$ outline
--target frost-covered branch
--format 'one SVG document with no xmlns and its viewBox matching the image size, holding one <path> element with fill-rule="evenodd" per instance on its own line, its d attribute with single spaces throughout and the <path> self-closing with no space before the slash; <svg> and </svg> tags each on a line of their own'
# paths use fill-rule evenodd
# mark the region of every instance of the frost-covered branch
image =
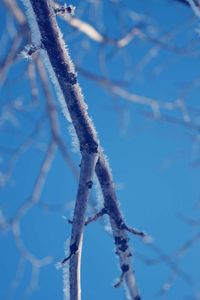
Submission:
<svg viewBox="0 0 200 300">
<path fill-rule="evenodd" d="M 95 168 L 96 162 L 98 158 L 98 153 L 91 153 L 83 152 L 82 155 L 80 177 L 78 190 L 74 212 L 70 245 L 70 253 L 71 257 L 70 262 L 70 299 L 74 300 L 76 299 L 78 300 L 82 298 L 80 293 L 81 289 L 80 284 L 80 270 L 81 256 L 82 244 L 83 232 L 85 224 L 85 214 L 90 190 L 93 184 L 93 179 Z"/>
<path fill-rule="evenodd" d="M 45 97 L 47 105 L 47 108 L 50 125 L 51 130 L 52 138 L 57 145 L 62 155 L 64 160 L 67 164 L 76 178 L 78 177 L 78 174 L 77 169 L 74 164 L 70 156 L 69 152 L 67 148 L 63 142 L 61 136 L 60 137 L 60 132 L 58 118 L 55 105 L 54 104 L 50 92 L 48 78 L 44 66 L 38 56 L 35 60 L 36 65 L 39 76 L 41 82 Z"/>
<path fill-rule="evenodd" d="M 129 239 L 126 232 L 124 228 L 124 220 L 120 209 L 118 203 L 114 187 L 112 176 L 109 168 L 108 163 L 102 155 L 97 163 L 96 168 L 96 173 L 101 187 L 104 200 L 104 205 L 109 217 L 112 229 L 114 239 L 116 247 L 116 254 L 119 256 L 120 266 L 123 273 L 123 277 L 126 285 L 128 289 L 128 293 L 131 299 L 137 300 L 141 299 L 139 293 L 136 282 L 135 275 L 132 269 L 131 260 L 132 254 L 128 244 Z"/>
<path fill-rule="evenodd" d="M 30 24 L 35 41 L 38 45 L 42 43 L 43 49 L 45 49 L 59 85 L 61 91 L 64 97 L 73 124 L 80 143 L 80 150 L 82 154 L 82 162 L 80 179 L 77 200 L 73 222 L 73 227 L 70 248 L 70 286 L 71 300 L 80 299 L 80 293 L 78 284 L 80 257 L 78 260 L 76 254 L 80 248 L 83 229 L 85 222 L 84 217 L 84 208 L 82 213 L 82 217 L 79 222 L 77 211 L 80 209 L 79 199 L 82 188 L 82 180 L 93 178 L 92 170 L 95 165 L 96 158 L 100 155 L 96 165 L 96 173 L 100 183 L 104 198 L 105 207 L 109 215 L 116 247 L 116 251 L 119 256 L 121 268 L 124 273 L 124 277 L 131 299 L 138 300 L 140 299 L 139 293 L 137 287 L 134 273 L 131 267 L 131 252 L 128 243 L 128 237 L 126 231 L 123 227 L 124 221 L 117 200 L 114 188 L 111 172 L 102 152 L 99 153 L 100 148 L 95 129 L 87 113 L 87 109 L 79 86 L 74 68 L 67 51 L 60 31 L 56 22 L 55 16 L 52 5 L 52 1 L 48 0 L 43 0 L 39 2 L 30 0 L 37 23 L 36 24 L 32 14 Z M 88 193 L 84 185 L 83 196 L 85 207 L 88 197 Z M 87 169 L 88 174 L 86 179 L 84 174 Z M 26 0 L 30 14 L 31 8 Z M 74 283 L 76 286 L 74 289 Z"/>
</svg>

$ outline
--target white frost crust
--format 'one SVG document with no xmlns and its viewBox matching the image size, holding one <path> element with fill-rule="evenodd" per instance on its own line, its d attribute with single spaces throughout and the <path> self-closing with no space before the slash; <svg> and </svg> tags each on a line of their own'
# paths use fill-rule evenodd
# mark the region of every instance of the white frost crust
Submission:
<svg viewBox="0 0 200 300">
<path fill-rule="evenodd" d="M 69 262 L 65 263 L 64 265 L 60 262 L 59 262 L 55 264 L 55 267 L 57 270 L 62 269 L 63 275 L 63 290 L 64 300 L 70 300 L 70 294 L 69 273 Z M 70 238 L 68 238 L 65 242 L 64 246 L 64 250 L 65 256 L 66 258 L 69 254 L 69 250 Z"/>
<path fill-rule="evenodd" d="M 71 122 L 71 118 L 68 111 L 63 94 L 61 90 L 57 79 L 50 62 L 47 54 L 45 50 L 40 49 L 41 43 L 41 36 L 38 25 L 36 20 L 35 15 L 29 0 L 21 0 L 23 3 L 26 9 L 27 19 L 28 20 L 31 32 L 32 40 L 33 45 L 39 49 L 41 50 L 38 50 L 43 59 L 46 68 L 48 72 L 56 93 L 61 106 L 62 111 L 64 115 L 69 122 Z M 66 44 L 65 46 L 61 33 L 59 37 L 66 50 L 67 50 Z M 72 64 L 72 68 L 73 70 L 73 66 Z"/>
<path fill-rule="evenodd" d="M 102 146 L 101 147 L 101 153 L 103 153 L 104 161 L 105 159 L 105 164 L 107 168 L 108 169 L 112 180 L 113 180 L 112 171 L 109 161 L 109 159 L 107 155 L 106 155 Z"/>
<path fill-rule="evenodd" d="M 104 205 L 104 200 L 101 188 L 96 174 L 94 174 L 94 189 L 96 196 L 96 207 L 97 211 L 101 210 Z"/>
<path fill-rule="evenodd" d="M 79 140 L 74 127 L 73 124 L 70 124 L 68 127 L 68 131 L 71 137 L 72 141 L 72 152 L 77 153 L 81 152 L 80 151 L 80 145 Z"/>
<path fill-rule="evenodd" d="M 48 72 L 50 78 L 53 85 L 58 99 L 61 107 L 61 109 L 64 115 L 68 122 L 72 123 L 71 119 L 66 103 L 62 92 L 57 79 L 54 71 L 52 67 L 48 56 L 45 50 L 41 49 L 40 51 L 40 55 L 41 55 L 46 68 Z"/>
<path fill-rule="evenodd" d="M 126 300 L 132 300 L 129 290 L 126 285 L 127 284 L 123 283 L 124 290 L 125 292 Z"/>
<path fill-rule="evenodd" d="M 63 286 L 64 300 L 70 300 L 70 295 L 69 291 L 70 287 L 69 280 L 69 264 L 67 261 L 66 265 L 65 263 L 62 269 L 63 273 Z M 69 254 L 69 249 L 70 239 L 68 238 L 65 242 L 64 248 L 65 256 L 67 257 Z"/>
<path fill-rule="evenodd" d="M 193 0 L 187 0 L 188 4 L 189 4 L 196 15 L 196 16 L 200 18 L 200 9 L 195 3 Z"/>
<path fill-rule="evenodd" d="M 94 189 L 96 196 L 96 210 L 99 211 L 104 207 L 104 199 L 100 185 L 99 181 L 96 174 L 94 174 Z M 103 218 L 103 222 L 105 231 L 110 235 L 112 235 L 112 230 L 109 218 L 107 215 L 104 215 Z"/>
<path fill-rule="evenodd" d="M 34 46 L 39 47 L 41 43 L 41 36 L 36 19 L 31 4 L 29 0 L 21 0 L 24 5 L 26 9 L 27 19 L 30 27 L 32 39 L 32 44 L 33 42 Z"/>
</svg>

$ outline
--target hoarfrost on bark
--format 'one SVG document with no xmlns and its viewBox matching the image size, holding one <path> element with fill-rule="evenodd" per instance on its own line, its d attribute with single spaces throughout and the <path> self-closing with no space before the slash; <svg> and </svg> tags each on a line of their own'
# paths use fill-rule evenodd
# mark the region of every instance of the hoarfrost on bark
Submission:
<svg viewBox="0 0 200 300">
<path fill-rule="evenodd" d="M 26 9 L 27 19 L 30 27 L 32 39 L 32 43 L 37 47 L 40 47 L 41 43 L 41 36 L 36 19 L 35 20 L 35 15 L 33 11 L 32 7 L 29 0 L 21 0 L 24 5 Z"/>
<path fill-rule="evenodd" d="M 40 53 L 42 57 L 46 68 L 49 74 L 51 81 L 53 85 L 58 99 L 61 107 L 61 109 L 64 115 L 68 122 L 72 123 L 71 118 L 69 112 L 67 108 L 63 94 L 60 87 L 54 71 L 52 67 L 47 54 L 45 50 L 41 49 L 40 52 Z"/>
<path fill-rule="evenodd" d="M 76 132 L 73 125 L 71 123 L 68 127 L 68 131 L 71 137 L 72 143 L 72 151 L 75 153 L 79 153 L 80 151 L 80 145 L 79 140 L 77 136 Z"/>
<path fill-rule="evenodd" d="M 69 281 L 69 264 L 67 263 L 66 265 L 65 263 L 62 269 L 63 273 L 63 286 L 64 300 L 70 300 L 69 290 L 70 286 Z M 64 248 L 65 254 L 66 258 L 67 257 L 69 253 L 68 254 L 69 249 L 70 239 L 69 237 L 65 242 Z"/>
</svg>

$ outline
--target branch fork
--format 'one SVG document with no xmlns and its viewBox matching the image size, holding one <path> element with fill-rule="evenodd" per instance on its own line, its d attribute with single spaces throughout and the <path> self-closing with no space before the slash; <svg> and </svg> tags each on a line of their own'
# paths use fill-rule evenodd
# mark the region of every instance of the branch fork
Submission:
<svg viewBox="0 0 200 300">
<path fill-rule="evenodd" d="M 123 273 L 123 277 L 131 299 L 140 299 L 139 292 L 137 287 L 135 275 L 131 265 L 131 252 L 128 243 L 127 228 L 120 228 L 119 223 L 123 220 L 122 213 L 120 209 L 114 187 L 110 168 L 101 149 L 97 134 L 91 120 L 88 115 L 87 110 L 81 90 L 78 83 L 73 64 L 68 53 L 55 17 L 55 13 L 52 0 L 42 0 L 38 1 L 32 0 L 27 0 L 31 5 L 35 18 L 36 24 L 29 24 L 38 28 L 38 36 L 42 42 L 43 46 L 52 68 L 61 92 L 63 96 L 78 138 L 82 157 L 81 162 L 79 182 L 73 219 L 70 246 L 70 255 L 64 261 L 69 260 L 70 300 L 81 300 L 80 275 L 80 268 L 83 233 L 85 225 L 85 215 L 87 204 L 95 172 L 99 181 L 104 199 L 104 206 L 109 217 L 111 225 L 113 237 L 116 245 L 116 250 L 119 257 L 120 265 Z"/>
</svg>

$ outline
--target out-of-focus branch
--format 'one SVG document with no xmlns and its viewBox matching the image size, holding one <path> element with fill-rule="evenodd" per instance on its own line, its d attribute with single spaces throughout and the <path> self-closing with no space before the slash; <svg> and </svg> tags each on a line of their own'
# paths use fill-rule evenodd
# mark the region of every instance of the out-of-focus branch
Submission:
<svg viewBox="0 0 200 300">
<path fill-rule="evenodd" d="M 156 264 L 164 262 L 165 263 L 170 267 L 170 275 L 166 282 L 163 285 L 160 290 L 159 294 L 162 295 L 166 295 L 169 290 L 172 286 L 177 277 L 180 276 L 185 282 L 191 286 L 193 282 L 190 276 L 183 271 L 180 266 L 180 261 L 192 247 L 195 244 L 200 241 L 200 232 L 197 232 L 194 236 L 183 243 L 181 247 L 169 254 L 168 255 L 164 254 L 162 250 L 156 246 L 152 244 L 150 246 L 154 252 L 156 252 L 159 256 L 159 257 L 155 259 L 151 259 L 145 260 L 150 264 Z"/>
<path fill-rule="evenodd" d="M 36 78 L 36 72 L 35 67 L 32 61 L 30 61 L 29 65 L 28 63 L 27 73 L 30 84 L 30 85 L 32 100 L 33 105 L 35 105 L 39 103 L 39 99 L 37 98 L 39 98 L 37 85 Z"/>
<path fill-rule="evenodd" d="M 15 166 L 17 162 L 21 156 L 29 147 L 31 145 L 38 134 L 43 124 L 44 120 L 43 116 L 41 119 L 39 119 L 34 129 L 31 133 L 21 145 L 20 144 L 16 150 L 14 150 L 8 163 L 6 169 L 1 175 L 0 188 L 4 187 L 8 182 L 11 177 Z"/>
<path fill-rule="evenodd" d="M 35 183 L 33 191 L 31 196 L 20 206 L 15 215 L 11 221 L 12 226 L 15 226 L 15 223 L 18 223 L 20 220 L 30 208 L 31 208 L 39 201 L 42 190 L 49 170 L 55 155 L 56 147 L 55 143 L 54 142 L 50 142 L 46 151 L 44 159 L 40 169 L 40 171 Z"/>
<path fill-rule="evenodd" d="M 26 247 L 23 241 L 20 228 L 20 223 L 23 217 L 33 206 L 37 204 L 40 199 L 41 194 L 46 180 L 46 178 L 55 155 L 56 146 L 54 142 L 50 142 L 46 151 L 45 156 L 43 161 L 37 178 L 31 195 L 18 209 L 14 216 L 9 221 L 3 216 L 1 217 L 0 228 L 2 230 L 11 230 L 13 234 L 17 247 L 20 253 L 21 257 L 30 263 L 32 267 L 32 277 L 29 288 L 27 289 L 27 293 L 31 293 L 34 288 L 36 287 L 38 279 L 40 268 L 52 262 L 52 258 L 48 256 L 41 259 L 36 258 Z"/>
<path fill-rule="evenodd" d="M 200 17 L 200 1 L 198 0 L 187 0 L 187 2 L 191 7 L 193 11 L 196 15 L 198 17 Z"/>
<path fill-rule="evenodd" d="M 148 27 L 149 24 L 143 20 L 138 24 L 134 26 L 125 34 L 121 37 L 117 39 L 110 38 L 101 33 L 93 26 L 89 23 L 80 19 L 80 18 L 75 17 L 69 13 L 60 13 L 59 16 L 73 28 L 74 28 L 81 32 L 95 42 L 102 44 L 109 44 L 114 46 L 118 48 L 123 48 L 127 46 L 137 37 L 142 40 L 148 41 L 154 44 L 158 47 L 166 49 L 170 51 L 184 54 L 188 52 L 191 48 L 184 47 L 178 48 L 174 46 L 169 44 L 169 39 L 173 34 L 173 32 L 168 33 L 163 36 L 155 37 L 141 29 L 141 27 Z M 21 27 L 27 27 L 27 24 L 25 16 L 23 12 L 17 4 L 16 0 L 3 0 L 5 5 L 6 5 L 14 17 Z M 60 9 L 60 4 L 54 2 L 54 9 Z"/>
<path fill-rule="evenodd" d="M 32 274 L 29 285 L 26 290 L 26 294 L 31 294 L 37 287 L 41 268 L 51 263 L 52 263 L 52 257 L 48 256 L 45 257 L 40 259 L 36 258 L 25 246 L 21 235 L 20 224 L 19 222 L 13 224 L 12 230 L 16 244 L 21 256 L 21 258 L 27 261 L 31 264 L 32 270 Z"/>
<path fill-rule="evenodd" d="M 20 25 L 23 25 L 27 23 L 26 20 L 26 18 L 24 14 L 17 4 L 16 0 L 3 0 L 4 3 L 8 8 L 16 20 Z"/>
<path fill-rule="evenodd" d="M 0 87 L 4 84 L 7 74 L 13 63 L 17 58 L 17 56 L 19 53 L 21 49 L 22 41 L 23 43 L 23 38 L 20 32 L 18 32 L 11 42 L 10 47 L 9 51 L 8 49 L 8 54 L 6 54 L 6 57 L 5 57 L 0 65 Z"/>
<path fill-rule="evenodd" d="M 117 48 L 124 48 L 128 46 L 136 37 L 141 40 L 149 42 L 155 45 L 155 47 L 160 48 L 166 49 L 166 50 L 174 52 L 178 54 L 186 54 L 190 51 L 190 47 L 181 47 L 179 48 L 173 45 L 170 45 L 169 42 L 170 38 L 173 36 L 174 32 L 167 33 L 167 34 L 156 37 L 151 35 L 148 31 L 142 29 L 142 27 L 148 27 L 148 23 L 144 24 L 144 21 L 134 26 L 121 37 L 116 39 L 108 37 L 101 33 L 93 26 L 87 22 L 73 16 L 69 14 L 60 14 L 61 18 L 71 26 L 71 27 L 76 29 L 81 32 L 95 42 L 102 44 L 106 44 L 115 46 Z M 54 4 L 55 9 L 57 9 L 61 6 L 57 3 Z M 175 28 L 175 33 L 177 30 Z"/>
<path fill-rule="evenodd" d="M 41 118 L 37 123 L 34 129 L 31 133 L 25 140 L 22 144 L 18 146 L 18 148 L 14 151 L 13 152 L 11 157 L 4 172 L 1 173 L 0 188 L 4 187 L 8 182 L 8 181 L 12 175 L 14 168 L 18 160 L 25 151 L 33 144 L 34 140 L 38 134 L 43 124 L 44 120 L 44 118 Z"/>
<path fill-rule="evenodd" d="M 60 150 L 63 157 L 67 164 L 70 168 L 76 179 L 78 177 L 78 173 L 77 169 L 74 164 L 67 149 L 60 136 L 59 124 L 55 106 L 53 102 L 51 94 L 49 89 L 49 85 L 47 76 L 46 71 L 39 57 L 35 57 L 37 58 L 35 60 L 37 69 L 41 82 L 47 104 L 48 115 L 50 123 L 51 132 L 52 134 L 52 138 L 57 145 L 59 150 Z"/>
<path fill-rule="evenodd" d="M 191 119 L 189 113 L 185 104 L 183 100 L 179 99 L 169 102 L 171 101 L 159 101 L 159 100 L 143 96 L 133 93 L 130 92 L 125 89 L 118 84 L 113 83 L 112 81 L 98 76 L 81 68 L 78 69 L 81 75 L 85 76 L 90 79 L 95 81 L 99 84 L 103 86 L 109 91 L 115 95 L 119 96 L 119 97 L 131 102 L 137 104 L 151 108 L 154 116 L 157 118 L 160 118 L 162 108 L 164 110 L 170 110 L 168 111 L 176 110 L 180 111 L 182 118 L 185 123 L 190 123 Z"/>
</svg>

